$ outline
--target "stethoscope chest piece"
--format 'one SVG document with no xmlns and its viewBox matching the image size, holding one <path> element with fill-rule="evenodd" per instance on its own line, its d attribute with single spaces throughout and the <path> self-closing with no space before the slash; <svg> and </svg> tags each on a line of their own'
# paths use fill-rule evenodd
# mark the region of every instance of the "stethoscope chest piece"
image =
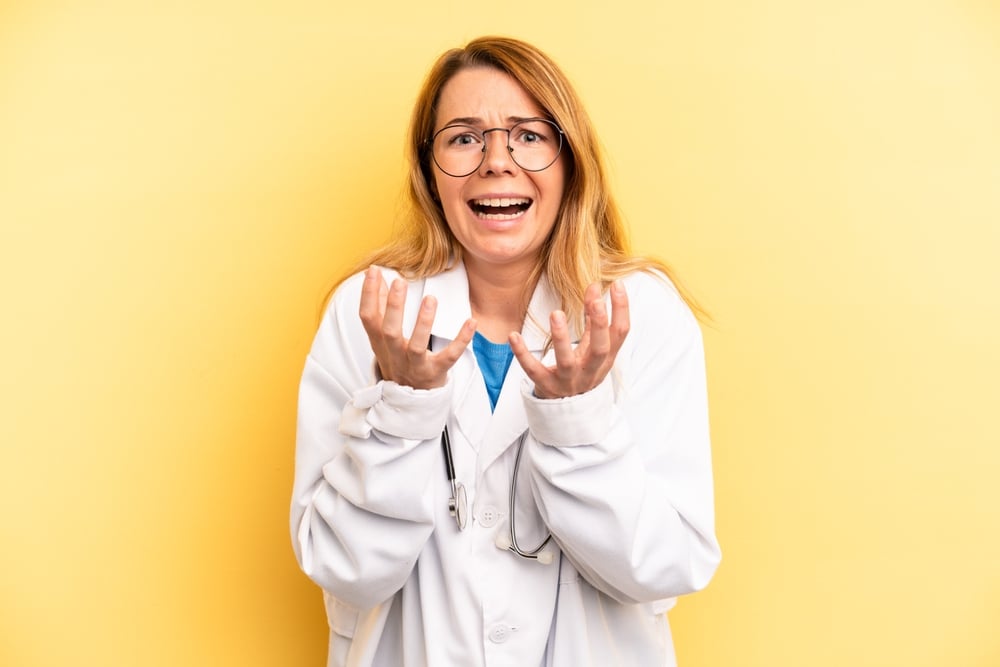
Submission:
<svg viewBox="0 0 1000 667">
<path fill-rule="evenodd" d="M 460 530 L 464 530 L 467 524 L 467 518 L 468 506 L 466 492 L 464 485 L 460 483 L 456 483 L 452 480 L 453 487 L 452 490 L 452 497 L 448 500 L 449 511 L 450 515 L 454 517 Z"/>
</svg>

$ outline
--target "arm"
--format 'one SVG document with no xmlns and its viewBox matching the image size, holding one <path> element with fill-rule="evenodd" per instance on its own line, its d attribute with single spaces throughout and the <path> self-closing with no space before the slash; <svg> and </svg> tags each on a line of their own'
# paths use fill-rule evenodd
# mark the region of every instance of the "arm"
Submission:
<svg viewBox="0 0 1000 667">
<path fill-rule="evenodd" d="M 691 313 L 669 286 L 645 274 L 630 280 L 632 332 L 619 350 L 614 370 L 590 391 L 547 401 L 524 392 L 532 440 L 528 449 L 532 488 L 543 519 L 568 558 L 591 584 L 619 601 L 645 602 L 691 592 L 707 585 L 721 557 L 714 534 L 713 496 L 703 355 L 700 331 Z"/>
<path fill-rule="evenodd" d="M 357 276 L 339 288 L 318 331 L 304 369 L 300 390 L 295 479 L 291 515 L 291 532 L 295 554 L 303 571 L 327 592 L 360 609 L 370 608 L 392 596 L 405 582 L 433 528 L 431 480 L 440 477 L 439 438 L 450 408 L 451 384 L 420 390 L 376 377 L 376 357 L 358 312 L 365 287 Z M 406 290 L 390 309 L 398 327 Z"/>
</svg>

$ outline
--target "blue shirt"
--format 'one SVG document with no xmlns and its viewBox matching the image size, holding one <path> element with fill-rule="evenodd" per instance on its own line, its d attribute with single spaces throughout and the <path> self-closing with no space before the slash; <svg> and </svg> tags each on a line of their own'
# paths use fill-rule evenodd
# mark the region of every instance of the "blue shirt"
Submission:
<svg viewBox="0 0 1000 667">
<path fill-rule="evenodd" d="M 495 409 L 496 403 L 505 377 L 513 358 L 513 352 L 509 343 L 493 343 L 478 332 L 474 333 L 473 348 L 478 364 L 484 378 L 491 405 L 491 410 Z"/>
</svg>

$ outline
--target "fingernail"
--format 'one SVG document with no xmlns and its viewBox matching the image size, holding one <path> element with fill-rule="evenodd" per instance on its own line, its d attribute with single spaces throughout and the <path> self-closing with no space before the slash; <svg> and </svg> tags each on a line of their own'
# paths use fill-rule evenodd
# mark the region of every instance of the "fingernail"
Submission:
<svg viewBox="0 0 1000 667">
<path fill-rule="evenodd" d="M 624 293 L 624 288 L 621 281 L 617 280 L 612 283 L 612 288 L 616 294 L 620 295 Z"/>
</svg>

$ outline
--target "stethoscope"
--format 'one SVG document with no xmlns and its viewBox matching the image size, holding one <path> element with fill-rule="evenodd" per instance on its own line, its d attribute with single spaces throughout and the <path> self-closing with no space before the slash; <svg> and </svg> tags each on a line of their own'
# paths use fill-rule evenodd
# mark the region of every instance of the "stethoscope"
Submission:
<svg viewBox="0 0 1000 667">
<path fill-rule="evenodd" d="M 522 549 L 517 542 L 515 526 L 515 503 L 517 478 L 527 430 L 518 439 L 513 472 L 511 479 L 509 497 L 509 541 L 503 536 L 497 541 L 497 545 L 525 559 L 533 559 L 545 564 L 551 563 L 553 558 L 552 554 L 543 550 L 552 538 L 550 533 L 536 548 L 529 550 Z M 464 485 L 457 482 L 447 424 L 443 430 L 441 439 L 445 462 L 447 478 L 451 487 L 451 496 L 448 501 L 449 514 L 455 518 L 459 530 L 464 530 L 467 524 L 467 498 Z"/>
</svg>

